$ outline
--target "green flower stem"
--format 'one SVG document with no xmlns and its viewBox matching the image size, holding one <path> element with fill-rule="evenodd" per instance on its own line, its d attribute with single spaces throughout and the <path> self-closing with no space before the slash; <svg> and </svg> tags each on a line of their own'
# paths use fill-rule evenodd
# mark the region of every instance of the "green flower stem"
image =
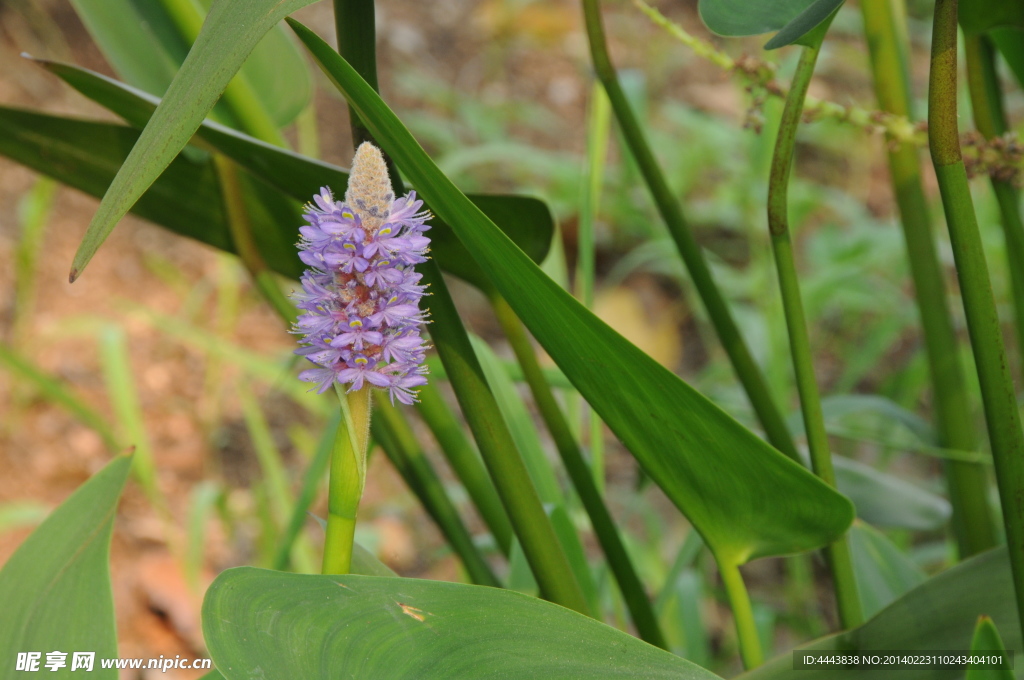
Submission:
<svg viewBox="0 0 1024 680">
<path fill-rule="evenodd" d="M 346 394 L 336 386 L 341 406 L 341 421 L 336 435 L 331 459 L 328 498 L 328 514 L 322 573 L 327 574 L 348 574 L 351 566 L 355 527 L 359 503 L 365 483 L 366 456 L 371 414 L 370 388 L 365 386 L 361 389 Z"/>
<path fill-rule="evenodd" d="M 976 127 L 988 141 L 1009 131 L 1003 104 L 1003 99 L 995 62 L 995 49 L 988 37 L 975 35 L 965 37 L 965 50 L 968 83 Z M 1019 207 L 1019 194 L 1010 179 L 993 176 L 991 182 L 999 206 L 1009 264 L 1016 324 L 1018 353 L 1024 356 L 1024 260 L 1024 228 Z"/>
<path fill-rule="evenodd" d="M 238 166 L 232 161 L 219 153 L 214 153 L 213 158 L 220 185 L 230 233 L 238 255 L 260 293 L 278 314 L 290 325 L 296 318 L 295 308 L 282 291 L 273 272 L 266 266 L 253 237 L 251 222 L 247 213 L 240 183 Z"/>
<path fill-rule="evenodd" d="M 725 563 L 721 560 L 716 560 L 730 606 L 735 622 L 742 660 L 745 668 L 749 670 L 761 665 L 764 659 L 762 647 L 753 613 L 750 599 L 738 566 Z"/>
<path fill-rule="evenodd" d="M 431 317 L 430 334 L 482 456 L 543 595 L 552 601 L 585 614 L 590 614 L 586 599 L 541 502 L 521 455 L 514 443 L 494 397 L 489 388 L 468 336 L 435 262 L 430 260 L 418 269 L 424 274 L 422 281 L 429 286 Z"/>
<path fill-rule="evenodd" d="M 419 388 L 419 402 L 415 405 L 421 417 L 434 436 L 441 450 L 473 501 L 484 522 L 488 527 L 500 551 L 506 556 L 510 554 L 512 534 L 512 527 L 501 501 L 482 461 L 439 391 L 432 382 Z"/>
<path fill-rule="evenodd" d="M 595 225 L 600 203 L 611 118 L 610 104 L 600 84 L 596 82 L 592 86 L 591 105 L 588 114 L 587 141 L 587 162 L 581 189 L 580 211 L 578 225 L 578 250 L 575 281 L 576 295 L 587 309 L 593 307 L 594 293 L 596 244 Z M 594 478 L 600 491 L 604 491 L 604 467 L 603 424 L 595 410 L 586 404 L 586 420 L 589 424 L 590 459 Z"/>
<path fill-rule="evenodd" d="M 792 357 L 813 469 L 820 478 L 833 488 L 836 484 L 813 363 L 788 223 L 788 186 L 794 153 L 796 132 L 799 125 L 804 99 L 820 50 L 821 41 L 817 40 L 814 47 L 803 48 L 781 119 L 771 170 L 768 201 L 768 222 L 786 319 Z M 844 536 L 824 549 L 832 573 L 841 623 L 847 629 L 858 625 L 863 618 L 847 540 Z"/>
<path fill-rule="evenodd" d="M 793 440 L 780 411 L 773 400 L 762 372 L 755 362 L 731 315 L 728 305 L 716 284 L 702 252 L 685 220 L 677 198 L 669 186 L 653 154 L 640 125 L 624 93 L 608 54 L 598 0 L 583 0 L 584 14 L 594 68 L 605 89 L 630 151 L 640 169 L 657 207 L 670 232 L 723 346 L 744 388 L 770 443 L 793 460 L 800 460 Z"/>
<path fill-rule="evenodd" d="M 484 377 L 483 372 L 436 262 L 429 260 L 418 268 L 431 292 L 431 336 L 479 449 L 543 595 L 552 601 L 585 614 L 590 614 L 586 599 L 530 478 L 520 453 L 512 442 L 511 435 Z M 373 21 L 373 0 L 334 0 L 336 21 L 340 25 L 346 21 L 350 25 L 339 31 L 339 53 L 351 62 L 355 70 L 376 90 L 375 56 L 371 59 L 366 53 L 375 51 L 373 26 L 366 23 Z M 352 112 L 353 142 L 374 141 L 356 113 Z M 396 194 L 404 193 L 403 182 L 385 154 Z"/>
<path fill-rule="evenodd" d="M 461 520 L 455 507 L 445 492 L 442 482 L 421 449 L 411 428 L 402 416 L 400 410 L 388 402 L 382 393 L 376 399 L 376 417 L 371 424 L 371 431 L 375 440 L 380 444 L 388 457 L 438 526 L 451 546 L 461 559 L 474 584 L 499 587 L 500 583 L 474 543 L 471 535 Z"/>
<path fill-rule="evenodd" d="M 914 145 L 900 144 L 890 149 L 888 157 L 892 184 L 900 213 L 931 377 L 935 424 L 942 447 L 968 451 L 977 447 L 970 405 L 942 271 L 933 236 L 929 209 L 923 188 L 918 153 Z M 861 4 L 877 96 L 882 110 L 908 118 L 912 118 L 909 71 L 906 52 L 908 41 L 903 30 L 903 0 L 862 0 Z M 987 499 L 987 472 L 983 464 L 949 460 L 944 463 L 947 487 L 953 511 L 952 524 L 960 556 L 965 558 L 997 545 L 995 523 Z"/>
<path fill-rule="evenodd" d="M 622 593 L 641 638 L 653 645 L 667 649 L 667 645 L 648 597 L 630 559 L 611 515 L 556 399 L 544 376 L 533 347 L 522 324 L 508 303 L 499 295 L 495 293 L 490 296 L 491 304 L 519 362 L 539 411 L 553 439 L 562 461 L 590 519 L 596 535 Z"/>
<path fill-rule="evenodd" d="M 1009 370 L 983 248 L 960 150 L 957 111 L 957 0 L 936 0 L 929 85 L 929 142 L 948 227 L 979 379 L 999 491 L 1015 588 L 1019 620 L 1024 620 L 1024 504 L 1019 501 L 1024 495 L 1024 438 L 1014 389 Z"/>
</svg>

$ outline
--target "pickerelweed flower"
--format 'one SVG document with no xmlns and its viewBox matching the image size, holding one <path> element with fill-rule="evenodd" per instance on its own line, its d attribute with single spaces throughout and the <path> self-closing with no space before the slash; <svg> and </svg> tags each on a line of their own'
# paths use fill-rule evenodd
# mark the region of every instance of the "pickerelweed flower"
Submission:
<svg viewBox="0 0 1024 680">
<path fill-rule="evenodd" d="M 292 295 L 301 313 L 293 329 L 305 346 L 295 351 L 319 367 L 301 372 L 300 379 L 314 383 L 319 394 L 337 383 L 350 385 L 348 391 L 359 390 L 366 384 L 389 390 L 391 402 L 414 403 L 415 387 L 426 384 L 425 344 L 419 333 L 426 315 L 418 303 L 426 290 L 412 266 L 425 261 L 430 239 L 422 234 L 429 228 L 424 221 L 431 218 L 413 192 L 396 200 L 381 151 L 369 143 L 362 143 L 354 157 L 344 202 L 335 200 L 329 188 L 323 187 L 303 216 L 310 224 L 301 227 L 300 258 L 308 267 L 302 278 L 302 291 Z"/>
</svg>

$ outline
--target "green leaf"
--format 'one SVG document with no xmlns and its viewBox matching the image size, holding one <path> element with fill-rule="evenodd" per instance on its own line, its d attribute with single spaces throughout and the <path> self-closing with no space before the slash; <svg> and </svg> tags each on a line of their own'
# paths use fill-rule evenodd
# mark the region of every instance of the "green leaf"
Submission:
<svg viewBox="0 0 1024 680">
<path fill-rule="evenodd" d="M 926 581 L 890 605 L 861 626 L 850 631 L 822 638 L 808 645 L 799 647 L 797 651 L 857 653 L 884 650 L 965 650 L 970 648 L 975 620 L 982 615 L 990 616 L 1008 636 L 1007 649 L 1020 649 L 1022 641 L 1017 616 L 1009 562 L 1005 548 L 998 548 L 969 559 Z M 766 664 L 740 676 L 737 680 L 790 680 L 795 677 L 805 680 L 834 680 L 838 675 L 834 668 L 816 668 L 793 673 L 793 653 L 788 652 Z M 902 680 L 952 680 L 962 676 L 962 669 L 950 668 L 945 670 L 901 669 L 898 677 Z M 876 680 L 880 677 L 876 667 L 844 667 L 840 676 L 845 680 Z"/>
<path fill-rule="evenodd" d="M 211 4 L 206 0 L 200 5 L 191 1 L 175 2 L 144 0 L 73 0 L 73 6 L 109 63 L 124 80 L 153 94 L 164 94 L 190 50 L 193 35 L 180 25 L 179 21 L 201 23 L 202 14 Z M 277 126 L 284 126 L 293 120 L 308 104 L 312 93 L 312 84 L 308 68 L 293 42 L 280 26 L 275 26 L 258 44 L 241 69 L 240 76 L 258 99 L 258 104 Z M 216 107 L 222 120 L 237 120 L 221 101 Z M 167 10 L 173 5 L 180 16 L 177 22 Z"/>
<path fill-rule="evenodd" d="M 148 92 L 159 94 L 166 90 L 188 48 L 186 44 L 179 44 L 180 57 L 176 58 L 173 46 L 179 39 L 157 2 L 140 3 L 132 0 L 71 0 L 72 6 L 106 59 L 117 73 L 128 82 Z M 160 12 L 156 17 L 152 12 Z"/>
<path fill-rule="evenodd" d="M 827 21 L 842 6 L 843 0 L 775 0 L 755 2 L 744 0 L 700 0 L 698 7 L 700 16 L 707 27 L 713 32 L 723 36 L 740 36 L 757 35 L 773 31 L 780 31 L 764 48 L 773 49 L 796 42 Z"/>
<path fill-rule="evenodd" d="M 973 0 L 961 4 L 958 8 L 958 20 L 965 34 L 970 35 L 982 34 L 998 28 L 1009 28 L 1024 29 L 1024 4 L 1018 0 Z"/>
<path fill-rule="evenodd" d="M 215 0 L 201 31 L 183 64 L 168 88 L 163 100 L 107 190 L 75 256 L 69 277 L 72 281 L 77 278 L 118 221 L 123 217 L 172 162 L 200 125 L 234 75 L 259 41 L 284 16 L 312 2 L 312 0 L 252 0 L 242 3 L 225 0 Z"/>
<path fill-rule="evenodd" d="M 714 679 L 714 674 L 594 620 L 558 606 L 507 590 L 423 580 L 344 576 L 295 575 L 244 567 L 224 571 L 209 588 L 203 606 L 204 636 L 215 664 L 228 680 L 257 677 L 313 680 L 343 677 L 429 680 L 471 677 L 516 678 L 633 678 Z"/>
<path fill-rule="evenodd" d="M 358 543 L 354 543 L 351 568 L 353 574 L 368 576 L 392 578 L 397 578 L 397 574 L 387 566 L 381 562 L 371 553 Z"/>
<path fill-rule="evenodd" d="M 770 50 L 797 43 L 810 47 L 819 46 L 832 20 L 844 0 L 816 0 L 809 7 L 788 23 L 770 40 L 764 46 L 765 50 Z"/>
<path fill-rule="evenodd" d="M 547 276 L 449 182 L 384 103 L 338 54 L 307 28 L 289 18 L 290 24 L 327 74 L 348 99 L 378 141 L 474 255 L 492 281 L 547 352 L 651 476 L 698 529 L 718 559 L 735 565 L 756 557 L 803 551 L 831 541 L 844 532 L 853 518 L 852 504 L 801 466 L 786 458 L 598 319 Z"/>
<path fill-rule="evenodd" d="M 878 470 L 868 465 L 845 457 L 835 456 L 834 461 L 837 485 L 839 490 L 853 501 L 859 518 L 875 526 L 919 530 L 934 530 L 944 525 L 951 515 L 951 506 L 947 500 L 898 477 Z"/>
<path fill-rule="evenodd" d="M 1020 84 L 1024 88 L 1024 29 L 1016 28 L 994 28 L 989 34 Z"/>
<path fill-rule="evenodd" d="M 0 571 L 0 599 L 5 611 L 0 620 L 0 654 L 6 669 L 4 676 L 13 671 L 18 652 L 30 651 L 94 651 L 97 657 L 117 657 L 117 639 L 109 567 L 109 552 L 111 533 L 119 498 L 131 466 L 131 457 L 118 457 L 84 484 L 55 510 L 23 543 Z M 93 671 L 97 677 L 116 680 L 118 671 L 100 669 L 98 661 Z M 72 660 L 69 654 L 67 661 L 69 672 Z"/>
<path fill-rule="evenodd" d="M 0 107 L 0 153 L 90 195 L 101 198 L 140 134 L 136 130 L 116 125 L 71 119 Z M 189 154 L 180 154 L 133 207 L 131 212 L 170 230 L 228 252 L 235 252 L 224 212 L 219 186 L 209 155 L 188 146 Z M 301 203 L 270 188 L 262 181 L 242 173 L 242 181 L 247 211 L 264 261 L 276 272 L 297 280 L 304 268 L 293 246 L 301 220 Z M 291 190 L 307 179 L 314 188 L 304 196 L 309 197 L 326 181 L 339 181 L 344 188 L 348 174 L 336 167 L 313 161 L 207 122 L 202 130 L 245 166 L 265 170 L 265 176 L 289 177 Z M 528 197 L 474 195 L 474 200 L 504 228 L 522 249 L 539 261 L 547 253 L 554 222 L 544 202 Z M 432 254 L 442 268 L 477 285 L 487 285 L 486 277 L 448 227 L 436 219 L 432 221 Z M 140 94 L 120 100 L 114 110 L 131 120 L 151 106 Z M 114 94 L 127 92 L 119 83 L 108 91 Z"/>
<path fill-rule="evenodd" d="M 855 394 L 833 395 L 822 399 L 822 411 L 827 421 L 844 418 L 854 414 L 873 415 L 897 423 L 911 432 L 923 443 L 935 446 L 939 445 L 938 437 L 933 427 L 924 419 L 886 397 L 879 395 Z M 794 420 L 802 430 L 802 419 L 798 415 Z"/>
<path fill-rule="evenodd" d="M 991 618 L 987 616 L 980 616 L 974 631 L 971 647 L 972 654 L 1004 653 L 1005 649 L 1000 635 Z M 965 680 L 1014 680 L 1014 673 L 1006 666 L 1002 668 L 968 668 Z"/>
<path fill-rule="evenodd" d="M 863 612 L 866 617 L 872 616 L 908 591 L 926 580 L 925 573 L 902 552 L 881 532 L 862 522 L 855 522 L 849 533 L 852 558 Z"/>
<path fill-rule="evenodd" d="M 0 153 L 90 195 L 101 197 L 139 135 L 137 131 L 121 126 L 56 117 L 0 107 Z M 207 154 L 180 155 L 132 208 L 133 213 L 180 234 L 229 252 L 234 251 L 214 170 Z M 296 226 L 300 221 L 299 204 L 271 191 L 257 180 L 243 176 L 243 188 L 254 233 L 267 264 L 276 271 L 297 279 L 303 268 L 294 248 Z"/>
<path fill-rule="evenodd" d="M 204 121 L 196 133 L 201 140 L 237 162 L 257 177 L 298 201 L 307 202 L 323 185 L 331 186 L 338 195 L 343 193 L 348 181 L 348 173 L 340 167 L 300 155 L 266 143 L 211 121 Z M 554 220 L 546 204 L 538 199 L 522 196 L 473 194 L 469 197 L 535 261 L 540 262 L 547 256 L 554 231 Z M 87 97 L 112 111 L 135 127 L 144 128 L 161 100 L 100 74 L 68 64 L 44 60 L 35 60 Z M 475 261 L 445 224 L 436 219 L 431 221 L 432 254 L 444 270 L 480 287 L 486 285 L 486 277 Z M 295 239 L 295 227 L 287 225 L 289 238 Z"/>
</svg>

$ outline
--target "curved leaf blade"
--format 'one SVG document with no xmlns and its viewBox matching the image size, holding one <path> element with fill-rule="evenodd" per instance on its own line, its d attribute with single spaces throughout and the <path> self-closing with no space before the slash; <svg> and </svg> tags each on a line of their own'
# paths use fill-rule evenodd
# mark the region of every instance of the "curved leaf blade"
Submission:
<svg viewBox="0 0 1024 680">
<path fill-rule="evenodd" d="M 798 651 L 855 653 L 882 650 L 970 650 L 974 626 L 979 616 L 989 616 L 1008 637 L 1005 641 L 1007 649 L 1021 649 L 1022 640 L 1016 612 L 1013 586 L 1007 553 L 1004 547 L 983 553 L 959 564 L 916 587 L 858 628 L 820 639 L 808 645 L 800 647 Z M 788 680 L 794 677 L 792 653 L 787 653 L 762 666 L 740 676 L 737 680 Z M 900 669 L 900 680 L 953 680 L 963 676 L 963 669 L 951 667 L 946 669 Z M 842 677 L 848 680 L 869 680 L 879 678 L 876 667 L 843 667 Z M 823 667 L 798 671 L 800 680 L 831 680 L 836 677 L 835 669 Z"/>
<path fill-rule="evenodd" d="M 291 19 L 287 20 L 325 72 L 340 89 L 379 142 L 471 252 L 538 341 L 652 477 L 696 527 L 719 559 L 736 564 L 758 557 L 796 552 L 818 547 L 841 535 L 853 519 L 852 504 L 802 467 L 785 457 L 606 325 L 547 276 L 502 234 L 438 169 L 386 105 L 338 54 L 306 27 Z"/>
<path fill-rule="evenodd" d="M 970 2 L 966 2 L 958 8 L 958 20 L 965 34 L 972 35 L 986 33 L 995 29 L 1001 29 L 1014 28 L 1019 30 L 1024 29 L 1024 4 L 1016 0 L 974 0 Z"/>
<path fill-rule="evenodd" d="M 842 4 L 844 0 L 775 0 L 750 3 L 746 0 L 700 0 L 698 7 L 700 17 L 709 30 L 719 35 L 731 37 L 758 35 L 774 31 L 780 31 L 764 48 L 773 49 L 798 42 L 830 17 Z"/>
<path fill-rule="evenodd" d="M 980 616 L 977 623 L 971 647 L 971 653 L 979 655 L 1006 652 L 1000 635 L 992 619 L 986 616 Z M 1001 668 L 984 668 L 970 667 L 966 673 L 965 680 L 1014 680 L 1014 673 L 1005 665 Z"/>
<path fill-rule="evenodd" d="M 0 656 L 10 673 L 19 652 L 60 650 L 96 652 L 97 657 L 117 657 L 117 640 L 109 566 L 109 547 L 114 518 L 122 489 L 131 468 L 131 457 L 118 457 L 79 488 L 50 515 L 23 543 L 0 571 L 0 599 L 5 609 L 0 621 Z M 117 680 L 117 670 L 98 668 L 94 671 L 100 679 Z"/>
<path fill-rule="evenodd" d="M 226 0 L 215 0 L 192 49 L 168 88 L 164 98 L 103 197 L 74 258 L 69 278 L 75 280 L 120 219 L 124 216 L 174 159 L 200 125 L 234 75 L 259 41 L 283 16 L 313 2 L 310 0 L 252 0 L 243 4 Z"/>
<path fill-rule="evenodd" d="M 865 616 L 872 616 L 926 579 L 924 572 L 903 553 L 881 532 L 862 522 L 855 522 L 849 533 L 852 558 L 858 585 L 858 592 Z"/>
<path fill-rule="evenodd" d="M 777 34 L 764 45 L 764 49 L 770 50 L 797 43 L 810 46 L 820 42 L 834 15 L 845 0 L 815 0 L 810 6 L 781 28 Z"/>
<path fill-rule="evenodd" d="M 676 680 L 712 680 L 718 676 L 615 629 L 564 608 L 511 591 L 435 581 L 354 576 L 298 575 L 246 567 L 224 571 L 209 588 L 203 606 L 203 632 L 216 666 L 228 680 L 255 677 L 321 679 L 344 677 L 423 680 L 475 677 L 528 678 L 672 678 Z"/>
<path fill-rule="evenodd" d="M 834 460 L 837 485 L 839 490 L 853 501 L 859 518 L 876 526 L 928 531 L 937 529 L 946 523 L 951 515 L 951 505 L 947 500 L 905 480 L 849 458 L 836 456 Z"/>
</svg>

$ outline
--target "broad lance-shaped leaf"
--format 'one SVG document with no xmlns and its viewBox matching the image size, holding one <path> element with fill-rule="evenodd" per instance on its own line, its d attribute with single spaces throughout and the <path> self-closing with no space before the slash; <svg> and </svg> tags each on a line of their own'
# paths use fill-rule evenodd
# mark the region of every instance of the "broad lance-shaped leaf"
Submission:
<svg viewBox="0 0 1024 680">
<path fill-rule="evenodd" d="M 508 590 L 435 581 L 354 576 L 297 575 L 247 567 L 226 570 L 212 584 L 205 597 L 202 616 L 204 636 L 217 669 L 229 680 L 258 677 L 315 680 L 344 677 L 398 680 L 448 680 L 452 678 L 545 678 L 714 680 L 717 676 L 691 663 L 571 610 Z"/>
<path fill-rule="evenodd" d="M 197 137 L 244 167 L 257 177 L 298 201 L 306 202 L 326 184 L 340 196 L 347 185 L 348 173 L 340 167 L 303 156 L 256 139 L 211 121 L 204 121 L 197 131 Z M 554 221 L 546 204 L 537 199 L 524 196 L 474 194 L 469 197 L 486 213 L 535 261 L 540 262 L 546 257 L 554 232 Z M 115 113 L 135 127 L 144 128 L 161 100 L 97 73 L 72 65 L 43 60 L 35 61 L 55 74 L 84 95 Z M 485 286 L 487 279 L 474 260 L 446 225 L 435 218 L 432 223 L 432 254 L 444 270 L 480 287 Z"/>
<path fill-rule="evenodd" d="M 492 281 L 547 352 L 651 476 L 695 526 L 719 559 L 734 565 L 761 556 L 791 553 L 811 549 L 832 541 L 846 530 L 853 518 L 852 504 L 796 463 L 785 457 L 606 325 L 547 276 L 491 222 L 438 169 L 386 105 L 344 60 L 308 28 L 290 19 L 290 23 L 325 72 L 340 89 L 379 142 L 473 254 Z"/>
<path fill-rule="evenodd" d="M 138 138 L 138 131 L 122 126 L 64 118 L 0 107 L 0 154 L 93 196 L 101 197 Z M 179 155 L 133 207 L 131 212 L 170 230 L 228 252 L 234 250 L 214 169 L 206 153 L 188 146 L 189 153 Z M 268 267 L 286 276 L 297 279 L 305 267 L 298 259 L 294 245 L 301 220 L 300 202 L 243 173 L 243 188 L 255 237 Z M 508 230 L 511 237 L 537 261 L 545 257 L 553 229 L 552 217 L 544 202 L 529 197 L 476 195 L 473 200 Z M 342 182 L 335 190 L 343 193 L 348 174 L 332 165 L 318 178 L 306 167 L 314 162 L 232 132 L 224 132 L 222 138 L 238 143 L 231 147 L 240 156 L 247 155 L 251 165 L 271 167 L 279 161 L 291 159 L 292 165 L 278 175 L 321 182 Z M 486 277 L 446 224 L 432 219 L 432 254 L 443 269 L 477 285 L 486 285 Z M 298 167 L 302 172 L 288 172 Z"/>
<path fill-rule="evenodd" d="M 3 677 L 14 677 L 18 652 L 91 651 L 98 657 L 117 657 L 117 638 L 109 566 L 109 551 L 113 522 L 121 492 L 131 467 L 131 458 L 122 456 L 115 459 L 72 494 L 30 535 L 0 570 L 0 600 L 3 604 L 3 614 L 0 618 L 0 657 L 4 666 Z M 98 663 L 89 677 L 116 680 L 118 674 L 115 669 L 100 669 Z M 40 662 L 40 670 L 46 660 L 45 655 Z M 71 656 L 66 670 L 70 671 Z"/>
<path fill-rule="evenodd" d="M 826 637 L 787 653 L 758 668 L 739 676 L 738 680 L 834 680 L 840 677 L 846 680 L 877 680 L 888 675 L 874 667 L 845 667 L 838 673 L 833 666 L 793 671 L 793 653 L 876 653 L 881 650 L 967 650 L 971 648 L 973 630 L 980 615 L 990 617 L 1005 636 L 1006 649 L 1020 650 L 1023 641 L 1018 623 L 1009 562 L 1005 547 L 982 553 L 931 578 L 907 593 L 858 628 Z M 902 669 L 891 675 L 901 680 L 954 680 L 963 677 L 964 669 L 951 667 L 943 669 Z"/>
<path fill-rule="evenodd" d="M 771 49 L 795 43 L 807 44 L 812 31 L 820 26 L 836 12 L 845 0 L 760 0 L 756 2 L 745 0 L 700 0 L 698 7 L 702 20 L 711 31 L 724 36 L 740 36 L 757 35 L 773 31 L 780 31 L 764 48 Z"/>
<path fill-rule="evenodd" d="M 314 0 L 250 0 L 246 2 L 231 0 L 215 0 L 192 48 L 168 89 L 163 100 L 105 194 L 72 263 L 70 280 L 77 278 L 118 221 L 125 215 L 181 151 L 218 99 L 230 80 L 263 36 L 286 15 L 310 3 Z"/>
</svg>

